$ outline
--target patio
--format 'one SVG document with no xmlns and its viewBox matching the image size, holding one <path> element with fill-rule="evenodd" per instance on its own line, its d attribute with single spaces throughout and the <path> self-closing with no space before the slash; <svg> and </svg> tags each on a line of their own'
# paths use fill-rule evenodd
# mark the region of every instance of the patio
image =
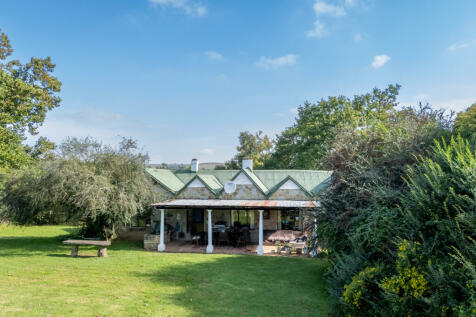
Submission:
<svg viewBox="0 0 476 317">
<path fill-rule="evenodd" d="M 302 242 L 297 246 L 300 252 L 304 247 L 304 240 L 298 241 L 298 236 L 302 236 L 302 211 L 316 206 L 317 202 L 309 201 L 263 200 L 179 199 L 152 204 L 161 215 L 156 222 L 154 234 L 159 234 L 161 238 L 150 236 L 144 237 L 145 250 L 150 248 L 149 238 L 156 241 L 158 252 L 188 252 L 238 254 L 254 253 L 260 255 L 269 255 L 277 253 L 274 241 L 289 242 L 287 241 Z M 297 228 L 300 233 L 296 237 L 291 230 L 279 230 L 290 223 L 284 215 L 291 212 L 295 212 L 290 222 L 294 224 L 290 229 Z M 283 234 L 283 236 L 276 236 L 266 242 L 265 231 L 270 231 Z M 234 213 L 242 212 L 245 216 L 245 223 L 240 222 L 241 218 L 233 218 Z M 166 209 L 173 213 L 167 214 L 168 222 L 166 231 Z M 175 224 L 175 228 L 169 224 Z M 289 236 L 284 232 L 290 232 Z M 184 242 L 188 240 L 194 243 Z M 299 223 L 299 228 L 295 227 Z M 234 247 L 229 247 L 230 243 Z M 274 218 L 269 216 L 273 214 Z"/>
<path fill-rule="evenodd" d="M 172 253 L 207 253 L 206 251 L 207 245 L 196 245 L 189 241 L 179 240 L 175 240 L 167 243 L 167 249 L 163 252 Z M 214 254 L 236 254 L 249 255 L 257 253 L 258 245 L 248 245 L 244 247 L 222 246 L 214 246 Z M 273 244 L 266 241 L 263 245 L 263 256 L 283 256 L 306 257 L 309 255 L 301 254 L 296 254 L 295 249 L 289 256 L 283 250 L 279 255 L 276 251 L 277 247 Z"/>
</svg>

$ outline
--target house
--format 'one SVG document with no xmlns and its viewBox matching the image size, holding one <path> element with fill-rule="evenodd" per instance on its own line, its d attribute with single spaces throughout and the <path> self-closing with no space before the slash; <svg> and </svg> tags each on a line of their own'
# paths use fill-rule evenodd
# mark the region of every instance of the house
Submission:
<svg viewBox="0 0 476 317">
<path fill-rule="evenodd" d="M 233 226 L 245 226 L 249 232 L 249 241 L 258 245 L 257 254 L 263 254 L 263 238 L 278 230 L 304 231 L 303 221 L 306 209 L 318 207 L 317 195 L 330 183 L 331 172 L 316 170 L 254 170 L 252 160 L 244 159 L 240 170 L 201 170 L 197 159 L 193 159 L 189 170 L 178 170 L 151 168 L 146 169 L 162 198 L 161 202 L 154 203 L 154 211 L 151 226 L 161 233 L 157 242 L 159 251 L 165 251 L 167 235 L 173 232 L 174 239 L 189 240 L 195 239 L 201 234 L 208 238 L 207 253 L 213 253 L 213 232 L 220 231 Z"/>
</svg>

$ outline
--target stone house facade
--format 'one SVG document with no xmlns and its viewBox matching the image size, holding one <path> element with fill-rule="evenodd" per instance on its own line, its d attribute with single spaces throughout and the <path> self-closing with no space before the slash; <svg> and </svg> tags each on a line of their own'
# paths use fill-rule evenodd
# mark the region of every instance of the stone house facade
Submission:
<svg viewBox="0 0 476 317">
<path fill-rule="evenodd" d="M 212 227 L 219 226 L 232 227 L 236 225 L 249 227 L 252 243 L 259 243 L 260 235 L 265 235 L 281 229 L 298 231 L 303 229 L 304 210 L 318 206 L 316 197 L 330 182 L 331 172 L 315 170 L 253 170 L 252 160 L 244 160 L 241 170 L 200 170 L 198 160 L 193 159 L 190 170 L 174 170 L 154 168 L 147 168 L 146 172 L 150 175 L 162 200 L 157 203 L 151 221 L 152 231 L 160 232 L 161 217 L 163 217 L 164 231 L 172 233 L 174 239 L 190 240 L 194 236 L 202 232 L 211 231 Z"/>
</svg>

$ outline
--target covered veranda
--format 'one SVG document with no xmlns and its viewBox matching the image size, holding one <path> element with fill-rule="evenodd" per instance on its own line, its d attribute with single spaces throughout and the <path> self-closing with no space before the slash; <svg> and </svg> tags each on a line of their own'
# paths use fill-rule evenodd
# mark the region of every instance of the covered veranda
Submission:
<svg viewBox="0 0 476 317">
<path fill-rule="evenodd" d="M 232 210 L 250 210 L 258 212 L 258 224 L 257 228 L 258 234 L 258 241 L 257 245 L 247 248 L 245 252 L 255 252 L 259 255 L 264 255 L 263 234 L 263 214 L 272 210 L 279 210 L 280 212 L 294 210 L 307 210 L 318 206 L 318 202 L 314 201 L 275 200 L 230 200 L 208 199 L 177 199 L 153 204 L 154 207 L 160 211 L 160 241 L 158 247 L 159 252 L 167 251 L 176 252 L 191 252 L 190 247 L 183 244 L 174 243 L 170 246 L 171 250 L 167 249 L 165 238 L 165 210 L 198 209 L 202 209 L 206 211 L 206 224 L 207 244 L 205 249 L 206 253 L 213 253 L 215 248 L 213 241 L 213 223 L 212 219 L 214 210 L 222 212 L 227 211 L 231 214 Z"/>
</svg>

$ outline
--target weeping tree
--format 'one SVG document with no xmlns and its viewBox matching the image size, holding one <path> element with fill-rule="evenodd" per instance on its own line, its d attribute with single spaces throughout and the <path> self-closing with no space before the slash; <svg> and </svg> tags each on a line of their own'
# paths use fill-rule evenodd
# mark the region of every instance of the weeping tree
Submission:
<svg viewBox="0 0 476 317">
<path fill-rule="evenodd" d="M 138 149 L 136 141 L 125 138 L 121 141 L 118 148 L 106 146 L 90 138 L 81 139 L 71 138 L 60 145 L 57 159 L 39 162 L 13 172 L 5 186 L 3 201 L 7 207 L 3 217 L 14 223 L 25 224 L 52 222 L 60 223 L 65 222 L 82 224 L 82 231 L 85 236 L 100 236 L 107 239 L 115 238 L 117 227 L 130 223 L 133 216 L 148 212 L 151 204 L 157 197 L 150 180 L 143 169 L 148 156 L 143 154 Z"/>
</svg>

